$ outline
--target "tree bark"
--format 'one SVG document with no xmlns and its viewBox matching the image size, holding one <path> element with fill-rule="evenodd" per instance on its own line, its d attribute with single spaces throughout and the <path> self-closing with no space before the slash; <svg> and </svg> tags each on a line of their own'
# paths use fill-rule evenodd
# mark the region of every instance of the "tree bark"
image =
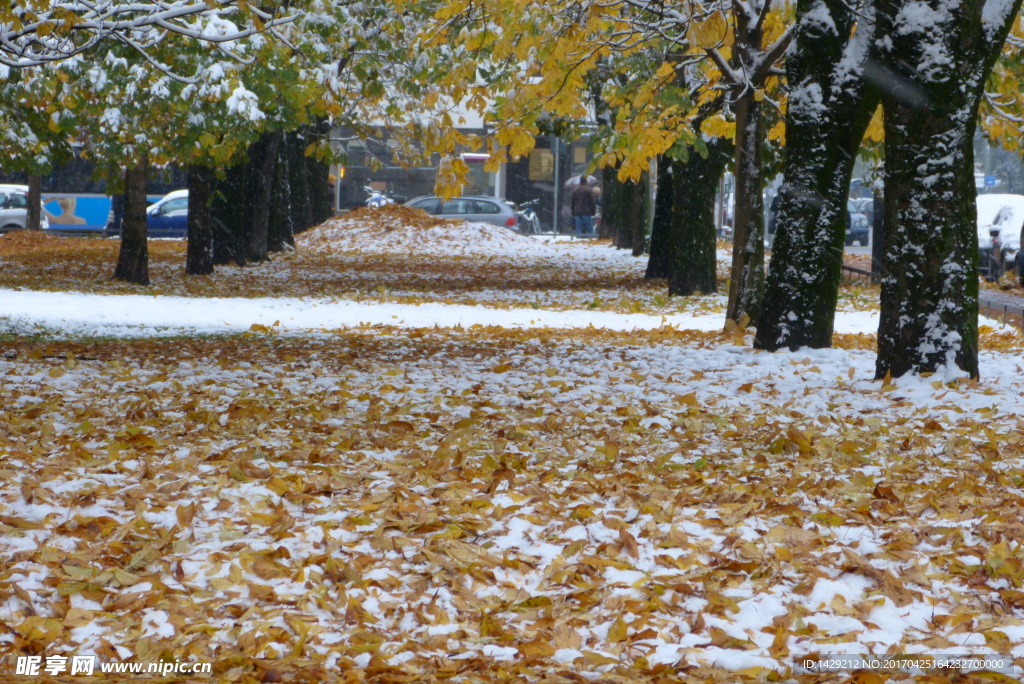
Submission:
<svg viewBox="0 0 1024 684">
<path fill-rule="evenodd" d="M 927 108 L 908 107 L 897 100 L 885 99 L 886 170 L 885 230 L 889 243 L 884 258 L 876 376 L 880 378 L 888 374 L 897 377 L 909 372 L 934 372 L 940 367 L 954 364 L 976 378 L 978 372 L 977 357 L 978 275 L 973 146 L 960 144 L 960 138 L 972 139 L 977 109 L 948 109 L 938 102 Z M 937 147 L 950 157 L 938 157 Z"/>
<path fill-rule="evenodd" d="M 621 204 L 619 197 L 621 186 L 617 178 L 617 169 L 610 167 L 606 167 L 601 170 L 603 191 L 601 214 L 602 218 L 599 233 L 600 239 L 611 239 L 615 242 L 617 230 L 616 225 L 620 222 L 616 215 L 620 208 Z"/>
<path fill-rule="evenodd" d="M 723 138 L 715 138 L 707 143 L 707 157 L 702 157 L 696 150 L 692 150 L 687 160 L 679 163 L 680 172 L 676 174 L 673 190 L 673 203 L 674 207 L 670 241 L 669 294 L 687 296 L 695 293 L 712 294 L 717 291 L 717 258 L 715 216 L 715 199 L 719 182 L 729 161 L 730 142 Z"/>
<path fill-rule="evenodd" d="M 298 232 L 320 224 L 332 217 L 334 200 L 330 185 L 330 169 L 328 164 L 311 156 L 305 156 L 305 146 L 302 151 L 306 167 L 306 185 L 309 198 L 310 215 L 305 224 L 296 228 Z M 324 139 L 329 138 L 331 127 L 330 122 L 325 119 L 319 122 L 312 127 L 315 136 Z"/>
<path fill-rule="evenodd" d="M 650 171 L 644 171 L 635 188 L 636 196 L 634 202 L 634 216 L 632 224 L 632 238 L 631 242 L 632 256 L 637 257 L 642 256 L 647 248 L 649 221 L 652 209 L 650 187 Z"/>
<path fill-rule="evenodd" d="M 245 164 L 222 170 L 222 177 L 215 178 L 213 184 L 213 197 L 211 210 L 214 227 L 214 265 L 234 263 L 241 266 L 246 263 L 244 246 L 248 243 L 247 218 L 244 208 L 244 186 Z"/>
<path fill-rule="evenodd" d="M 26 230 L 40 231 L 42 227 L 41 222 L 41 190 L 42 180 L 40 175 L 31 173 L 27 175 L 28 195 L 27 193 L 28 205 L 26 223 Z"/>
<path fill-rule="evenodd" d="M 332 214 L 332 198 L 330 192 L 328 165 L 307 154 L 308 147 L 329 134 L 330 127 L 328 122 L 318 122 L 284 134 L 279 145 L 271 202 L 268 235 L 268 251 L 273 252 L 287 251 L 295 247 L 295 235 L 330 218 Z"/>
<path fill-rule="evenodd" d="M 884 224 L 884 195 L 882 189 L 876 188 L 873 191 L 872 230 L 871 236 L 872 272 L 874 281 L 879 282 L 884 271 L 884 257 L 887 243 Z"/>
<path fill-rule="evenodd" d="M 186 273 L 190 275 L 208 275 L 214 273 L 214 230 L 211 204 L 214 173 L 210 168 L 200 165 L 194 165 L 189 168 L 188 180 L 189 206 L 187 225 L 187 240 Z"/>
<path fill-rule="evenodd" d="M 294 244 L 296 209 L 308 204 L 306 192 L 304 159 L 299 157 L 298 152 L 303 142 L 300 131 L 285 133 L 279 146 L 277 163 L 275 167 L 269 214 L 268 237 L 268 252 L 281 252 L 290 249 Z"/>
<path fill-rule="evenodd" d="M 619 181 L 616 177 L 617 191 L 614 197 L 616 207 L 612 214 L 615 222 L 614 227 L 615 233 L 613 243 L 617 249 L 632 249 L 633 221 L 635 215 L 634 202 L 636 198 L 635 183 L 631 181 Z"/>
<path fill-rule="evenodd" d="M 611 233 L 614 246 L 620 249 L 636 250 L 638 245 L 642 251 L 645 232 L 644 209 L 644 199 L 646 191 L 647 173 L 643 175 L 640 181 L 618 181 L 616 170 L 611 181 L 611 188 L 606 186 L 604 202 L 602 209 L 602 234 L 606 224 Z"/>
<path fill-rule="evenodd" d="M 885 230 L 887 243 L 882 284 L 876 377 L 899 376 L 909 372 L 932 372 L 954 365 L 974 377 L 978 376 L 977 321 L 978 268 L 973 145 L 978 109 L 986 80 L 1022 4 L 1019 0 L 981 9 L 976 1 L 960 0 L 934 8 L 927 24 L 907 22 L 905 12 L 911 0 L 879 0 L 879 33 L 888 39 L 879 49 L 886 142 L 885 187 Z"/>
<path fill-rule="evenodd" d="M 762 190 L 763 182 L 761 170 L 762 134 L 762 120 L 761 105 L 752 92 L 746 92 L 734 104 L 736 127 L 735 189 L 735 209 L 732 265 L 726 318 L 738 323 L 747 317 L 749 324 L 758 325 L 764 286 L 764 219 Z"/>
<path fill-rule="evenodd" d="M 874 23 L 843 0 L 799 0 L 795 46 L 788 59 L 787 74 L 791 89 L 786 121 L 784 176 L 776 217 L 776 232 L 762 310 L 753 346 L 774 351 L 786 347 L 792 350 L 805 346 L 820 348 L 831 347 L 847 226 L 847 200 L 856 154 L 879 99 L 861 75 Z M 831 23 L 820 19 L 827 10 Z"/>
<path fill-rule="evenodd" d="M 644 278 L 668 278 L 670 271 L 671 256 L 670 252 L 674 203 L 674 195 L 677 175 L 681 173 L 680 162 L 667 155 L 661 155 L 657 162 L 657 180 L 649 259 Z"/>
<path fill-rule="evenodd" d="M 148 161 L 148 155 L 144 152 L 136 164 L 127 169 L 125 176 L 126 196 L 125 217 L 121 237 L 121 242 L 118 261 L 114 275 L 115 279 L 139 285 L 149 285 L 148 266 L 148 239 L 146 204 L 146 196 Z"/>
<path fill-rule="evenodd" d="M 277 160 L 277 152 L 281 137 L 281 131 L 265 133 L 249 150 L 249 160 L 246 171 L 245 194 L 246 211 L 250 226 L 246 248 L 246 260 L 254 262 L 266 261 L 268 257 L 268 245 L 271 195 L 272 191 L 274 167 Z"/>
</svg>

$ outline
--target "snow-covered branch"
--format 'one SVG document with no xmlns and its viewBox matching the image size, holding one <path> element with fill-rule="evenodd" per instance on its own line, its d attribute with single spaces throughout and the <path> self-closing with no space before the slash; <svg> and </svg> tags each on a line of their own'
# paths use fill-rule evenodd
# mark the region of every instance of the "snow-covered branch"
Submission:
<svg viewBox="0 0 1024 684">
<path fill-rule="evenodd" d="M 1007 33 L 1007 28 L 1014 19 L 1019 9 L 1019 5 L 1012 0 L 987 0 L 984 4 L 982 11 L 983 27 L 986 40 L 992 42 L 997 40 L 1002 41 Z"/>
<path fill-rule="evenodd" d="M 725 79 L 730 85 L 735 86 L 745 83 L 747 81 L 741 71 L 733 69 L 722 54 L 717 48 L 709 48 L 705 51 L 722 74 Z"/>
<path fill-rule="evenodd" d="M 762 83 L 767 77 L 771 70 L 782 57 L 788 49 L 792 41 L 794 35 L 792 26 L 789 26 L 777 40 L 763 52 L 758 67 L 756 68 L 751 80 L 756 83 Z"/>
<path fill-rule="evenodd" d="M 295 14 L 277 15 L 238 0 L 154 0 L 150 2 L 127 2 L 123 0 L 96 0 L 92 2 L 43 2 L 30 0 L 26 3 L 0 8 L 0 63 L 14 67 L 28 67 L 69 58 L 86 51 L 105 38 L 111 37 L 143 47 L 133 34 L 152 29 L 183 35 L 200 41 L 219 44 L 229 43 L 293 21 Z"/>
</svg>

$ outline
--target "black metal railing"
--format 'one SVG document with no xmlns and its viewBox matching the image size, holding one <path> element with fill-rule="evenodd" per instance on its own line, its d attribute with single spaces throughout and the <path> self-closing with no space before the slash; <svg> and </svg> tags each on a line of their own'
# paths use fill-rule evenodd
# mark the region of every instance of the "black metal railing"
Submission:
<svg viewBox="0 0 1024 684">
<path fill-rule="evenodd" d="M 1006 302 L 1002 302 L 986 297 L 983 293 L 979 295 L 979 314 L 1001 321 L 1004 325 L 1008 325 L 1019 328 L 1024 332 L 1024 306 L 1010 304 Z M 869 270 L 862 269 L 844 264 L 842 268 L 843 276 L 849 280 L 863 281 L 861 280 L 877 281 L 877 276 Z"/>
<path fill-rule="evenodd" d="M 844 264 L 842 267 L 843 273 L 845 275 L 849 274 L 848 280 L 869 280 L 873 282 L 877 280 L 875 274 L 868 270 L 862 269 Z"/>
<path fill-rule="evenodd" d="M 979 315 L 984 315 L 990 318 L 998 319 L 1001 314 L 1001 320 L 1004 325 L 1008 325 L 1019 328 L 1024 332 L 1024 307 L 1011 305 L 1007 303 L 1003 302 L 1002 303 L 987 299 L 983 295 L 979 295 Z"/>
</svg>

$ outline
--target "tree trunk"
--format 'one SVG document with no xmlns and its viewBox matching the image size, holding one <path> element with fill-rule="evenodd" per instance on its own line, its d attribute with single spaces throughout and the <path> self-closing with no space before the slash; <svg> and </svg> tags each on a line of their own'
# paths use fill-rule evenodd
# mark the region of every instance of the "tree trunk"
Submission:
<svg viewBox="0 0 1024 684">
<path fill-rule="evenodd" d="M 41 190 L 42 180 L 39 174 L 27 174 L 28 196 L 27 194 L 28 204 L 26 223 L 26 230 L 41 231 Z"/>
<path fill-rule="evenodd" d="M 214 273 L 214 230 L 211 204 L 214 175 L 212 170 L 205 166 L 195 165 L 190 167 L 188 177 L 189 207 L 187 223 L 187 240 L 186 273 L 190 275 L 208 275 Z"/>
<path fill-rule="evenodd" d="M 649 259 L 644 278 L 668 278 L 670 271 L 671 255 L 670 251 L 674 205 L 674 195 L 677 175 L 681 173 L 681 163 L 669 156 L 661 155 L 657 162 L 657 180 Z"/>
<path fill-rule="evenodd" d="M 615 235 L 613 243 L 617 249 L 632 249 L 632 223 L 635 213 L 633 204 L 636 196 L 633 181 L 623 181 L 618 181 L 618 191 L 615 196 L 617 207 L 613 214 L 615 218 Z"/>
<path fill-rule="evenodd" d="M 304 160 L 298 157 L 297 151 L 301 148 L 303 142 L 300 131 L 285 133 L 279 146 L 277 162 L 275 168 L 269 215 L 268 236 L 268 252 L 281 252 L 290 249 L 294 244 L 294 237 L 296 225 L 293 221 L 296 213 L 295 209 L 308 204 L 306 193 Z"/>
<path fill-rule="evenodd" d="M 309 198 L 308 205 L 311 209 L 309 218 L 303 225 L 296 228 L 301 231 L 329 220 L 333 215 L 334 198 L 331 192 L 330 179 L 330 169 L 328 164 L 311 156 L 305 156 L 305 147 L 301 150 L 306 167 L 306 186 Z M 315 136 L 324 139 L 329 138 L 331 127 L 330 122 L 325 119 L 311 127 Z M 314 142 L 307 139 L 306 143 Z"/>
<path fill-rule="evenodd" d="M 887 243 L 884 224 L 884 195 L 881 189 L 875 188 L 873 192 L 872 227 L 871 239 L 873 280 L 879 282 L 884 271 L 884 257 Z"/>
<path fill-rule="evenodd" d="M 232 263 L 243 266 L 246 262 L 244 246 L 248 243 L 247 218 L 244 208 L 244 188 L 245 164 L 223 170 L 223 177 L 215 178 L 213 184 L 213 197 L 211 210 L 214 227 L 214 264 L 218 265 Z"/>
<path fill-rule="evenodd" d="M 254 262 L 266 261 L 268 257 L 268 245 L 271 195 L 272 191 L 274 167 L 276 163 L 278 146 L 282 135 L 280 131 L 263 134 L 260 138 L 249 150 L 249 160 L 246 171 L 245 194 L 246 212 L 251 226 L 246 247 L 246 260 Z"/>
<path fill-rule="evenodd" d="M 719 182 L 729 161 L 730 142 L 723 138 L 715 138 L 707 143 L 708 157 L 702 157 L 696 150 L 692 150 L 686 162 L 677 162 L 679 171 L 675 176 L 673 195 L 674 210 L 670 238 L 669 294 L 687 296 L 695 293 L 712 294 L 717 291 L 717 260 L 715 214 L 715 199 Z"/>
<path fill-rule="evenodd" d="M 876 377 L 899 376 L 909 372 L 932 372 L 955 365 L 975 378 L 978 374 L 977 324 L 978 260 L 973 153 L 973 142 L 979 105 L 986 79 L 1021 6 L 1021 0 L 979 8 L 978 3 L 959 0 L 934 9 L 927 25 L 905 21 L 910 0 L 883 0 L 879 2 L 879 32 L 888 39 L 880 46 L 879 63 L 884 75 L 882 90 L 886 147 L 885 180 L 885 230 L 887 243 L 882 284 Z"/>
<path fill-rule="evenodd" d="M 631 244 L 632 254 L 635 258 L 641 256 L 647 248 L 649 221 L 651 214 L 650 171 L 644 171 L 640 180 L 636 183 L 634 205 L 634 215 L 632 225 L 632 235 Z"/>
<path fill-rule="evenodd" d="M 726 318 L 739 323 L 746 317 L 753 326 L 758 323 L 764 284 L 764 219 L 762 189 L 763 181 L 761 172 L 762 130 L 761 103 L 748 91 L 735 102 L 736 136 L 735 181 L 735 208 L 732 262 L 728 303 Z"/>
<path fill-rule="evenodd" d="M 616 206 L 613 212 L 615 234 L 613 242 L 614 246 L 619 249 L 632 249 L 633 221 L 636 214 L 634 207 L 634 202 L 636 198 L 635 185 L 633 181 L 620 181 L 616 179 L 617 191 L 614 197 Z"/>
<path fill-rule="evenodd" d="M 127 170 L 125 175 L 126 197 L 125 215 L 118 261 L 114 275 L 115 279 L 139 285 L 149 285 L 146 199 L 148 155 L 143 152 L 138 162 Z"/>
<path fill-rule="evenodd" d="M 954 364 L 976 377 L 978 373 L 977 356 L 978 253 L 972 137 L 977 110 L 972 108 L 955 111 L 936 103 L 922 110 L 887 98 L 885 104 L 886 165 L 885 224 L 888 246 L 884 259 L 876 377 L 937 370 L 941 366 Z"/>
<path fill-rule="evenodd" d="M 776 217 L 776 232 L 763 305 L 754 344 L 756 348 L 775 350 L 786 347 L 792 350 L 805 346 L 822 349 L 831 345 L 847 227 L 847 200 L 856 154 L 879 97 L 861 76 L 867 50 L 853 51 L 851 45 L 868 45 L 873 22 L 865 21 L 851 34 L 860 16 L 857 9 L 840 0 L 799 0 L 796 43 L 787 63 L 788 81 L 792 84 L 786 122 L 784 177 Z M 820 20 L 823 8 L 830 14 L 830 26 Z"/>
<path fill-rule="evenodd" d="M 274 173 L 274 184 L 271 202 L 268 247 L 270 252 L 284 251 L 295 247 L 294 235 L 331 218 L 333 198 L 330 193 L 328 165 L 307 154 L 307 149 L 319 139 L 328 135 L 330 128 L 328 122 L 318 122 L 284 134 L 279 145 L 277 164 Z"/>
<path fill-rule="evenodd" d="M 616 225 L 619 221 L 616 215 L 620 208 L 621 204 L 619 197 L 621 186 L 617 178 L 617 169 L 610 167 L 602 168 L 603 190 L 601 212 L 601 224 L 598 236 L 602 239 L 616 239 Z"/>
<path fill-rule="evenodd" d="M 619 247 L 626 238 L 621 235 L 626 229 L 630 212 L 629 203 L 630 196 L 627 190 L 626 184 L 618 179 L 618 169 L 613 167 L 604 169 L 604 184 L 602 214 L 602 232 L 601 237 L 610 238 L 614 246 Z"/>
<path fill-rule="evenodd" d="M 609 227 L 614 246 L 620 249 L 634 250 L 637 242 L 642 250 L 645 229 L 644 212 L 644 202 L 646 173 L 638 183 L 632 180 L 618 181 L 617 172 L 611 183 L 611 188 L 606 188 L 602 214 L 602 225 L 610 221 Z"/>
</svg>

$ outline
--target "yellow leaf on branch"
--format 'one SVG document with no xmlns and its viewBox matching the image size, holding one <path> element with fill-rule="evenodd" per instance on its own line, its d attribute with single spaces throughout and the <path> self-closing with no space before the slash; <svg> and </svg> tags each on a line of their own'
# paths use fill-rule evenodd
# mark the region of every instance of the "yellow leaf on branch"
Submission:
<svg viewBox="0 0 1024 684">
<path fill-rule="evenodd" d="M 702 122 L 700 127 L 702 132 L 710 136 L 730 139 L 734 139 L 735 135 L 735 122 L 728 121 L 720 114 L 709 118 Z"/>
<path fill-rule="evenodd" d="M 690 40 L 694 45 L 704 48 L 713 47 L 727 40 L 728 24 L 724 15 L 720 12 L 715 12 L 702 21 L 692 22 L 690 29 Z"/>
</svg>

